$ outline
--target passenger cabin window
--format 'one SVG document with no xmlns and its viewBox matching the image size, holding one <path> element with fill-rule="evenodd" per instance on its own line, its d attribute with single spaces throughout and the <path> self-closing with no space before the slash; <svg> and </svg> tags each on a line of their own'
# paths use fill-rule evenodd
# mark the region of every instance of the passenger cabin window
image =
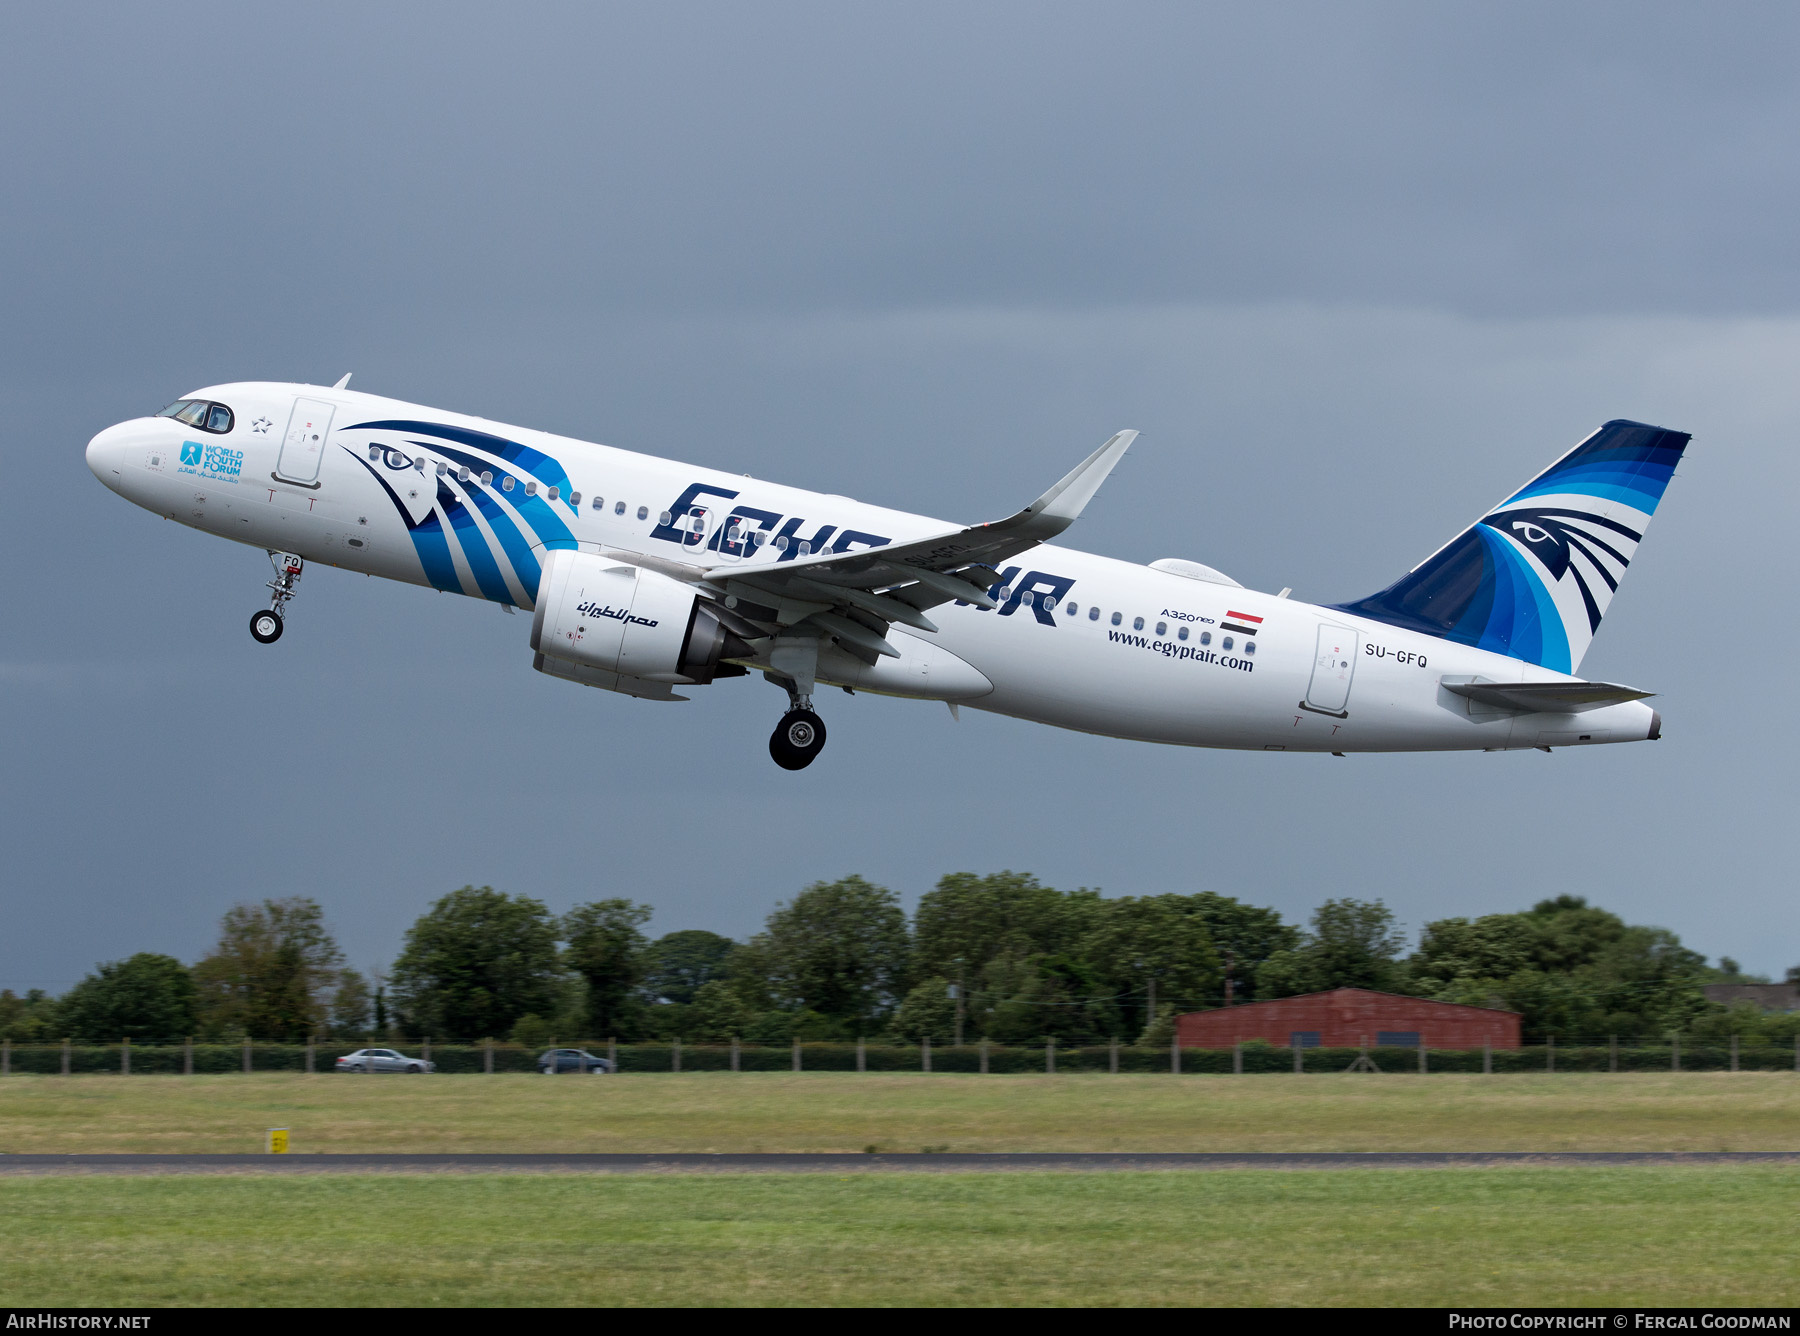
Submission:
<svg viewBox="0 0 1800 1336">
<path fill-rule="evenodd" d="M 615 515 L 623 516 L 626 512 L 626 502 L 620 501 L 615 504 L 614 511 Z"/>
<path fill-rule="evenodd" d="M 1096 604 L 1095 606 L 1090 607 L 1089 616 L 1089 620 L 1094 621 L 1098 621 L 1101 615 L 1101 611 Z"/>
<path fill-rule="evenodd" d="M 604 496 L 596 495 L 591 500 L 591 508 L 596 511 L 600 511 L 604 510 L 605 504 Z"/>
<path fill-rule="evenodd" d="M 1134 619 L 1133 624 L 1133 629 L 1137 631 L 1144 629 L 1145 622 L 1143 617 L 1139 616 Z"/>
<path fill-rule="evenodd" d="M 637 510 L 637 518 L 641 521 L 647 519 L 649 514 L 647 506 L 640 505 Z"/>
<path fill-rule="evenodd" d="M 1186 626 L 1182 626 L 1177 629 L 1177 639 L 1181 641 L 1186 641 L 1189 637 L 1189 628 Z"/>
<path fill-rule="evenodd" d="M 1254 655 L 1256 651 L 1256 642 L 1253 640 L 1247 640 L 1244 647 L 1244 653 L 1247 655 Z"/>
<path fill-rule="evenodd" d="M 513 490 L 514 486 L 514 480 L 511 476 L 507 476 L 502 479 L 501 487 L 503 491 L 509 492 Z M 484 474 L 484 482 L 487 475 Z"/>
<path fill-rule="evenodd" d="M 1199 638 L 1202 645 L 1210 645 L 1212 638 L 1210 631 L 1202 631 Z"/>
<path fill-rule="evenodd" d="M 1113 626 L 1117 626 L 1121 624 L 1122 620 L 1122 614 L 1118 612 L 1114 612 L 1111 616 L 1110 622 Z"/>
<path fill-rule="evenodd" d="M 230 408 L 220 403 L 198 400 L 179 400 L 161 410 L 156 416 L 169 417 L 200 430 L 218 434 L 230 433 L 234 424 L 234 416 Z"/>
<path fill-rule="evenodd" d="M 1155 635 L 1160 637 L 1166 635 L 1167 631 L 1167 623 L 1159 621 L 1155 627 Z"/>
<path fill-rule="evenodd" d="M 1222 641 L 1222 649 L 1227 652 L 1232 651 L 1234 644 L 1233 636 L 1225 636 Z"/>
</svg>

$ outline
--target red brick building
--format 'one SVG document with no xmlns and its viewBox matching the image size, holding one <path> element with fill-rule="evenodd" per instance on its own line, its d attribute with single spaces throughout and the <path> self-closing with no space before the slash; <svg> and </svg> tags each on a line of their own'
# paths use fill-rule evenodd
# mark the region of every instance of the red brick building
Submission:
<svg viewBox="0 0 1800 1336">
<path fill-rule="evenodd" d="M 1178 1042 L 1185 1048 L 1228 1048 L 1240 1040 L 1261 1039 L 1278 1046 L 1353 1048 L 1361 1046 L 1423 1047 L 1438 1049 L 1473 1049 L 1488 1044 L 1495 1048 L 1514 1049 L 1521 1047 L 1521 1016 L 1517 1013 L 1353 988 L 1342 989 L 1179 1015 L 1176 1019 Z"/>
</svg>

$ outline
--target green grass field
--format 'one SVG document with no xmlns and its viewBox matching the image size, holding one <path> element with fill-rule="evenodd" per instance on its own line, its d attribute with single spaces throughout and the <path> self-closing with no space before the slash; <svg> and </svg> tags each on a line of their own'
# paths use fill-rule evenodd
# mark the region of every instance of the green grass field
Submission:
<svg viewBox="0 0 1800 1336">
<path fill-rule="evenodd" d="M 1800 1181 L 1790 1170 L 1616 1169 L 1093 1174 L 613 1177 L 443 1176 L 0 1179 L 0 1305 L 951 1305 L 1791 1305 L 1800 1300 L 1792 1254 Z"/>
<path fill-rule="evenodd" d="M 1182 1076 L 1126 1075 L 700 1074 L 605 1077 L 267 1075 L 10 1077 L 0 1081 L 0 1152 L 101 1151 L 238 1152 L 261 1150 L 268 1126 L 291 1127 L 295 1152 L 408 1151 L 860 1151 L 871 1144 L 885 1151 L 1218 1150 L 1800 1150 L 1800 1077 L 1786 1073 L 1459 1075 Z"/>
</svg>

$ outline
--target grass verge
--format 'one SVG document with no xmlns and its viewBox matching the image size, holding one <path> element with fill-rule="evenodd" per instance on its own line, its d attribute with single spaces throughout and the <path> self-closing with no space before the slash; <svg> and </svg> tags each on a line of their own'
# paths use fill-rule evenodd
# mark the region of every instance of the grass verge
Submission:
<svg viewBox="0 0 1800 1336">
<path fill-rule="evenodd" d="M 1691 1169 L 870 1176 L 674 1176 L 654 1178 L 447 1176 L 0 1179 L 0 1305 L 137 1305 L 1135 1305 L 1793 1305 L 1800 1297 L 1789 1242 L 1800 1185 L 1792 1171 Z"/>
<path fill-rule="evenodd" d="M 1012 1076 L 701 1073 L 620 1077 L 260 1075 L 11 1077 L 0 1081 L 0 1152 L 249 1152 L 262 1150 L 268 1126 L 290 1126 L 296 1152 L 557 1151 L 917 1151 L 926 1145 L 951 1151 L 1800 1150 L 1800 1077 L 1783 1073 L 1437 1076 Z"/>
</svg>

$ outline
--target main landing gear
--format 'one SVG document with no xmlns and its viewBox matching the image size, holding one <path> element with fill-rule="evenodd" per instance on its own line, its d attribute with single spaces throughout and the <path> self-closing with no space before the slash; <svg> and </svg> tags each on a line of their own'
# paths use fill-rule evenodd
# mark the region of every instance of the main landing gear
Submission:
<svg viewBox="0 0 1800 1336">
<path fill-rule="evenodd" d="M 769 651 L 770 668 L 763 673 L 767 681 L 785 690 L 790 706 L 771 735 L 769 746 L 771 757 L 779 767 L 792 771 L 804 769 L 816 759 L 823 749 L 827 734 L 824 722 L 812 709 L 811 694 L 815 684 L 819 645 L 817 639 L 803 636 L 783 636 L 774 641 Z"/>
<path fill-rule="evenodd" d="M 794 705 L 781 719 L 770 738 L 769 746 L 772 759 L 785 770 L 799 770 L 808 766 L 822 751 L 827 735 L 823 720 L 810 708 L 810 698 L 793 696 Z"/>
<path fill-rule="evenodd" d="M 253 613 L 250 621 L 250 633 L 259 643 L 270 644 L 281 638 L 284 627 L 283 608 L 295 596 L 297 584 L 303 571 L 303 559 L 297 554 L 270 551 L 269 555 L 277 577 L 266 586 L 272 591 L 271 608 Z"/>
</svg>

